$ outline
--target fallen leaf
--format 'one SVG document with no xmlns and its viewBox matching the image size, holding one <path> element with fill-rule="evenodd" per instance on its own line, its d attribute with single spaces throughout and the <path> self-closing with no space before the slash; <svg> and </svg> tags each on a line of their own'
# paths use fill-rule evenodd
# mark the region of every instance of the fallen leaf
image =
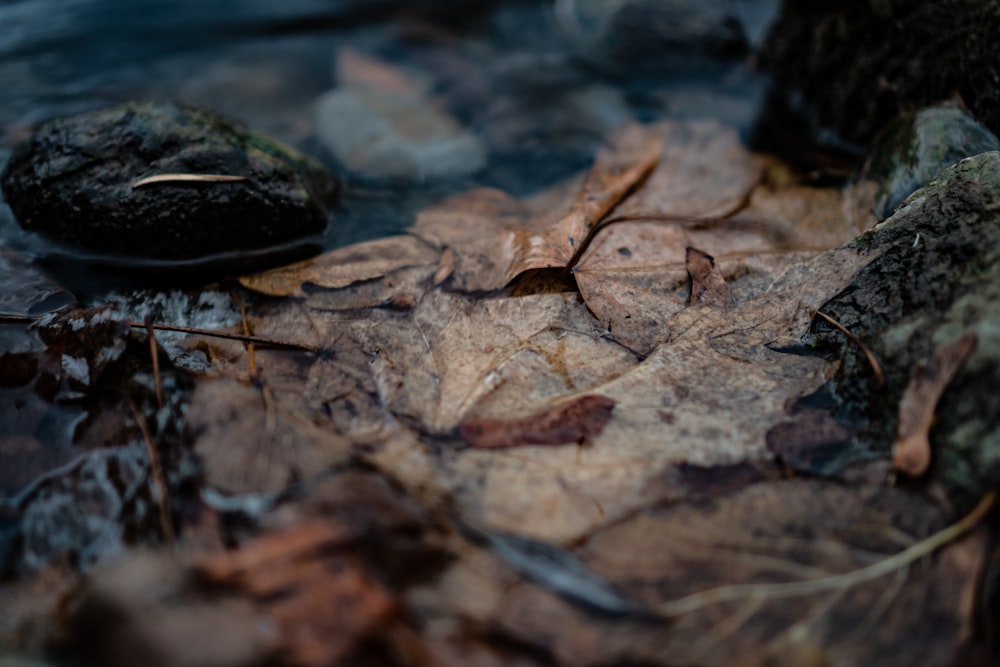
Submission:
<svg viewBox="0 0 1000 667">
<path fill-rule="evenodd" d="M 685 252 L 685 261 L 686 269 L 691 281 L 691 292 L 688 302 L 688 306 L 699 306 L 728 307 L 731 302 L 731 295 L 728 287 L 712 256 L 700 250 L 689 246 Z"/>
<path fill-rule="evenodd" d="M 629 124 L 612 136 L 607 147 L 599 152 L 590 171 L 564 212 L 554 219 L 552 212 L 534 220 L 528 220 L 528 211 L 517 201 L 491 191 L 479 194 L 480 199 L 493 203 L 503 213 L 487 227 L 471 226 L 468 217 L 461 214 L 461 202 L 451 201 L 447 206 L 420 215 L 411 232 L 428 240 L 445 238 L 458 256 L 468 258 L 456 265 L 451 273 L 453 284 L 467 291 L 493 291 L 502 288 L 524 271 L 543 268 L 567 268 L 583 249 L 605 215 L 620 202 L 646 177 L 659 161 L 662 144 L 658 134 L 639 124 Z M 452 225 L 475 232 L 470 240 L 468 231 L 451 234 Z M 459 207 L 457 219 L 450 211 Z M 469 213 L 475 217 L 478 210 L 474 207 Z"/>
<path fill-rule="evenodd" d="M 397 269 L 432 264 L 437 261 L 439 253 L 427 244 L 412 236 L 399 236 L 381 239 L 334 250 L 313 258 L 260 273 L 242 277 L 238 281 L 246 288 L 272 296 L 304 296 L 303 286 L 307 285 L 330 288 L 345 287 L 354 283 L 380 278 Z"/>
<path fill-rule="evenodd" d="M 264 385 L 247 386 L 233 379 L 224 378 L 200 382 L 192 399 L 187 419 L 195 441 L 195 450 L 202 458 L 208 484 L 230 493 L 278 493 L 297 478 L 314 475 L 333 463 L 345 460 L 350 454 L 349 442 L 306 409 L 299 398 L 300 389 L 282 387 L 275 365 L 267 362 L 267 355 L 263 355 L 262 363 L 266 364 Z"/>
<path fill-rule="evenodd" d="M 914 374 L 904 392 L 899 407 L 898 437 L 894 445 L 892 458 L 894 467 L 901 472 L 912 477 L 918 477 L 924 474 L 930 465 L 931 453 L 929 435 L 937 404 L 945 389 L 976 347 L 978 337 L 973 333 L 967 333 L 956 340 L 939 348 L 931 360 Z"/>
<path fill-rule="evenodd" d="M 501 448 L 528 445 L 586 444 L 594 437 L 600 434 L 611 417 L 616 402 L 606 397 L 592 394 L 562 402 L 538 414 L 515 420 L 505 420 L 484 418 L 468 420 L 459 426 L 459 433 L 466 443 L 475 448 Z"/>
<path fill-rule="evenodd" d="M 751 190 L 761 177 L 760 161 L 745 148 L 736 131 L 712 121 L 689 122 L 663 121 L 649 126 L 649 130 L 657 135 L 664 146 L 658 164 L 645 185 L 615 211 L 615 217 L 642 217 L 719 219 L 738 211 L 745 203 Z"/>
</svg>

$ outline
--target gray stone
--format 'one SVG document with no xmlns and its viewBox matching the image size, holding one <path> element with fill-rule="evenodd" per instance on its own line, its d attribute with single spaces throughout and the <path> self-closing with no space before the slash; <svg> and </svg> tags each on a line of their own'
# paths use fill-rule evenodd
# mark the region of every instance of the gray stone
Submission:
<svg viewBox="0 0 1000 667">
<path fill-rule="evenodd" d="M 455 119 L 436 109 L 420 96 L 395 93 L 369 87 L 347 87 L 328 92 L 320 98 L 317 107 L 317 133 L 322 142 L 347 169 L 367 178 L 418 181 L 426 179 L 455 177 L 473 173 L 484 166 L 487 152 L 482 141 L 462 127 Z"/>
<path fill-rule="evenodd" d="M 327 207 L 336 191 L 336 182 L 317 162 L 273 140 L 253 132 L 206 109 L 173 103 L 134 102 L 110 109 L 52 121 L 39 127 L 32 137 L 16 149 L 0 179 L 6 199 L 21 226 L 49 237 L 66 248 L 127 263 L 136 261 L 192 263 L 246 259 L 246 266 L 264 264 L 312 249 L 328 225 Z M 178 173 L 240 176 L 246 179 L 233 182 L 191 182 L 173 181 L 133 187 L 138 181 L 153 176 Z"/>
<path fill-rule="evenodd" d="M 945 105 L 905 114 L 897 118 L 879 133 L 870 149 L 864 177 L 879 182 L 873 206 L 876 216 L 881 220 L 886 219 L 904 199 L 937 176 L 946 168 L 961 159 L 989 151 L 1000 150 L 1000 141 L 986 128 L 957 107 Z"/>
</svg>

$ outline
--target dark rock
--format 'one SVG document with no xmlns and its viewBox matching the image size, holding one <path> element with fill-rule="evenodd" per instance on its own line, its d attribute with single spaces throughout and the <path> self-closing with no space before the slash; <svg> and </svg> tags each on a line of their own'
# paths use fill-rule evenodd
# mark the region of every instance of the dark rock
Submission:
<svg viewBox="0 0 1000 667">
<path fill-rule="evenodd" d="M 880 132 L 869 152 L 869 157 L 862 177 L 876 181 L 878 185 L 873 207 L 878 220 L 884 220 L 904 199 L 938 175 L 947 167 L 961 159 L 989 151 L 1000 150 L 1000 141 L 987 129 L 957 107 L 945 105 L 901 115 Z"/>
<path fill-rule="evenodd" d="M 814 126 L 830 131 L 855 144 L 866 144 L 879 129 L 902 112 L 919 109 L 959 94 L 974 116 L 995 133 L 1000 132 L 1000 52 L 996 47 L 996 36 L 1000 30 L 1000 4 L 978 0 L 937 0 L 933 2 L 914 2 L 910 0 L 825 0 L 810 2 L 785 0 L 778 21 L 773 25 L 759 59 L 763 67 L 775 75 L 791 101 L 809 116 Z"/>
<path fill-rule="evenodd" d="M 136 102 L 113 108 L 49 122 L 15 150 L 0 180 L 5 197 L 20 224 L 72 249 L 125 262 L 143 261 L 190 264 L 249 257 L 248 264 L 258 265 L 280 257 L 310 249 L 327 227 L 327 205 L 337 188 L 334 179 L 314 160 L 205 109 L 180 104 Z M 168 182 L 132 187 L 143 178 L 174 173 L 235 175 L 247 178 L 236 182 Z"/>
<path fill-rule="evenodd" d="M 857 275 L 850 287 L 823 307 L 823 311 L 838 320 L 872 348 L 884 367 L 887 382 L 880 388 L 874 385 L 870 366 L 856 346 L 848 346 L 832 387 L 841 405 L 837 417 L 846 422 L 867 422 L 854 442 L 856 447 L 886 456 L 896 438 L 900 397 L 911 377 L 940 347 L 971 331 L 978 336 L 978 347 L 945 390 L 935 412 L 936 420 L 929 437 L 933 448 L 931 477 L 942 482 L 961 510 L 1000 481 L 1000 152 L 989 152 L 963 160 L 941 174 L 939 178 L 907 199 L 890 218 L 856 240 L 855 246 L 876 248 L 881 254 Z"/>
</svg>

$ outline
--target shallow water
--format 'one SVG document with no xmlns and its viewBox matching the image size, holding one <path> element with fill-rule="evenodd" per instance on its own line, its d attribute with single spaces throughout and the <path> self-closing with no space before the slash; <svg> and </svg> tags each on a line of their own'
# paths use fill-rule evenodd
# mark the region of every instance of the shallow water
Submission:
<svg viewBox="0 0 1000 667">
<path fill-rule="evenodd" d="M 346 190 L 325 243 L 332 247 L 400 231 L 428 203 L 475 185 L 492 185 L 519 195 L 539 190 L 586 166 L 610 129 L 628 117 L 650 122 L 660 117 L 715 118 L 750 136 L 760 111 L 767 81 L 751 69 L 752 47 L 760 41 L 778 3 L 768 0 L 665 3 L 687 16 L 663 54 L 628 50 L 629 38 L 608 39 L 609 15 L 623 2 L 517 1 L 475 4 L 438 0 L 415 2 L 360 0 L 219 1 L 210 3 L 187 0 L 24 0 L 0 3 L 0 82 L 5 100 L 0 109 L 0 160 L 41 121 L 139 98 L 178 99 L 211 107 L 316 155 L 342 176 Z M 346 48 L 389 64 L 419 83 L 429 104 L 444 111 L 485 146 L 485 163 L 458 175 L 388 178 L 357 173 L 335 158 L 317 137 L 317 98 L 338 85 L 336 58 Z M 47 244 L 18 230 L 8 209 L 0 205 L 0 234 L 13 246 L 33 256 L 47 255 Z M 740 35 L 744 46 L 720 50 L 698 31 L 725 14 L 724 30 Z"/>
</svg>

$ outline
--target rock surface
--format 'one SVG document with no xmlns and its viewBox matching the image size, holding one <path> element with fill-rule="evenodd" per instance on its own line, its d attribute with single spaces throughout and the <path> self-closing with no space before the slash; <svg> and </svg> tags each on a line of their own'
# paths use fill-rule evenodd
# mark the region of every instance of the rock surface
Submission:
<svg viewBox="0 0 1000 667">
<path fill-rule="evenodd" d="M 214 258 L 253 257 L 253 264 L 267 263 L 273 252 L 280 256 L 307 249 L 328 226 L 327 206 L 336 190 L 334 178 L 312 159 L 205 109 L 174 103 L 133 102 L 114 108 L 51 121 L 15 150 L 0 180 L 5 197 L 20 225 L 83 253 L 130 262 L 193 262 Z M 175 180 L 134 187 L 139 180 L 167 174 L 212 174 L 245 177 L 231 182 L 187 182 Z"/>
<path fill-rule="evenodd" d="M 1000 141 L 986 128 L 957 107 L 944 105 L 902 115 L 884 128 L 879 134 L 870 150 L 864 177 L 877 181 L 879 185 L 874 201 L 873 210 L 880 220 L 886 219 L 906 197 L 929 182 L 946 168 L 963 158 L 990 151 L 1000 150 Z"/>
<path fill-rule="evenodd" d="M 883 387 L 874 386 L 871 367 L 857 346 L 849 345 L 832 387 L 841 405 L 834 414 L 844 423 L 862 424 L 853 446 L 883 456 L 896 437 L 899 405 L 904 389 L 919 367 L 929 361 L 937 350 L 969 332 L 978 335 L 978 346 L 946 389 L 936 409 L 936 422 L 930 433 L 932 452 L 931 477 L 942 481 L 954 499 L 969 504 L 1000 481 L 1000 177 L 1000 152 L 989 152 L 960 161 L 925 188 L 917 191 L 888 219 L 853 243 L 878 249 L 882 254 L 857 275 L 850 287 L 823 307 L 823 311 L 838 320 L 870 346 L 884 366 L 887 381 Z"/>
</svg>

